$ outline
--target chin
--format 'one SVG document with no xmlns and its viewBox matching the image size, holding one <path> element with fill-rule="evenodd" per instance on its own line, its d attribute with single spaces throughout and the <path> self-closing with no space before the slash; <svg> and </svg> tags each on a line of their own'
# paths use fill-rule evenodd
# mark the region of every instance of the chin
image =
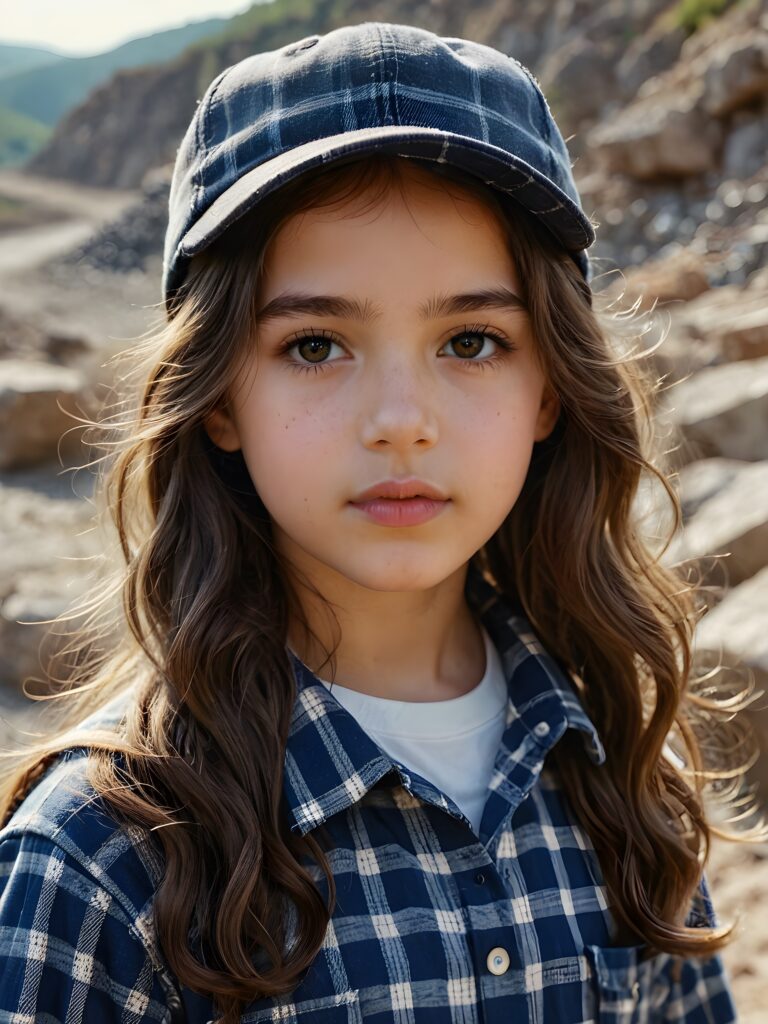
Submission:
<svg viewBox="0 0 768 1024">
<path fill-rule="evenodd" d="M 412 555 L 399 564 L 390 560 L 387 564 L 349 567 L 348 571 L 341 569 L 337 570 L 353 582 L 370 590 L 381 592 L 419 592 L 435 587 L 458 570 L 459 566 L 452 564 L 444 566 L 426 562 L 422 564 Z"/>
</svg>

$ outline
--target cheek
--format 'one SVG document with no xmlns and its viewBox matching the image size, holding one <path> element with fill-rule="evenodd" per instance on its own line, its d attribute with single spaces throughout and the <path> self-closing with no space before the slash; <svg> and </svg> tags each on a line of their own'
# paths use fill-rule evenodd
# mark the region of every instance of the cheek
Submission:
<svg viewBox="0 0 768 1024">
<path fill-rule="evenodd" d="M 480 404 L 474 403 L 457 408 L 452 419 L 452 435 L 451 446 L 462 453 L 462 462 L 468 473 L 483 486 L 507 488 L 509 481 L 519 479 L 522 464 L 527 467 L 534 441 L 536 409 L 530 399 L 510 389 L 505 393 Z"/>
<path fill-rule="evenodd" d="M 338 417 L 298 406 L 292 408 L 286 403 L 259 395 L 255 388 L 251 399 L 241 415 L 241 431 L 243 454 L 255 487 L 269 509 L 271 503 L 284 506 L 294 504 L 298 498 L 305 501 L 310 499 L 317 481 L 327 478 L 334 463 L 338 464 Z"/>
</svg>

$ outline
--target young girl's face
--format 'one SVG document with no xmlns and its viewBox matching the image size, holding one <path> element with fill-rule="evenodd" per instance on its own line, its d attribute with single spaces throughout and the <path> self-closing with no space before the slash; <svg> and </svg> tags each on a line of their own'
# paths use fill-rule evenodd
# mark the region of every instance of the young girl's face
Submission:
<svg viewBox="0 0 768 1024">
<path fill-rule="evenodd" d="M 258 308 L 290 294 L 288 307 L 260 322 L 250 358 L 231 393 L 229 406 L 205 420 L 210 437 L 224 450 L 241 449 L 254 485 L 273 519 L 275 545 L 319 586 L 333 576 L 376 591 L 400 591 L 432 588 L 462 567 L 498 528 L 516 502 L 525 479 L 534 442 L 549 435 L 560 408 L 537 363 L 528 315 L 519 301 L 520 282 L 495 213 L 454 184 L 450 196 L 422 170 L 408 166 L 403 194 L 393 188 L 383 206 L 362 211 L 359 199 L 293 216 L 273 239 L 267 251 Z M 386 480 L 416 477 L 439 489 L 448 499 L 435 516 L 416 525 L 395 526 L 375 520 L 353 503 L 363 490 Z M 509 291 L 507 303 L 437 309 L 459 294 Z"/>
</svg>

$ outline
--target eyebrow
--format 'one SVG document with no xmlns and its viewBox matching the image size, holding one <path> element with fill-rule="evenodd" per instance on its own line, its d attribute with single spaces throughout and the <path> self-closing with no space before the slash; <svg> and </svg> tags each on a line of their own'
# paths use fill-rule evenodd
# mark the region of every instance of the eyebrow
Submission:
<svg viewBox="0 0 768 1024">
<path fill-rule="evenodd" d="M 335 317 L 356 320 L 365 324 L 380 318 L 382 314 L 380 307 L 376 307 L 367 300 L 363 303 L 354 298 L 335 295 L 314 295 L 302 292 L 285 292 L 270 300 L 257 314 L 257 322 L 262 323 L 270 320 L 308 315 Z M 494 288 L 453 295 L 437 294 L 417 307 L 417 313 L 421 321 L 462 313 L 490 309 L 512 311 L 527 311 L 527 306 L 519 296 L 508 288 L 502 286 Z"/>
</svg>

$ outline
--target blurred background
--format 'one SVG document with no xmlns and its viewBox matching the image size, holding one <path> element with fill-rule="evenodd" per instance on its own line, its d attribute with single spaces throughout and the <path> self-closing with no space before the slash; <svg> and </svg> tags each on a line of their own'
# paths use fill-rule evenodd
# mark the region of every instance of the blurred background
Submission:
<svg viewBox="0 0 768 1024">
<path fill-rule="evenodd" d="M 663 559 L 693 559 L 712 586 L 711 605 L 698 628 L 696 657 L 703 665 L 712 654 L 753 674 L 758 692 L 768 681 L 768 28 L 768 0 L 472 0 L 276 0 L 256 4 L 190 0 L 110 5 L 83 0 L 17 3 L 3 0 L 0 22 L 0 735 L 0 746 L 38 713 L 23 694 L 23 680 L 39 675 L 50 643 L 47 620 L 68 608 L 90 582 L 103 540 L 93 524 L 93 472 L 82 467 L 96 454 L 83 448 L 77 415 L 95 416 L 113 384 L 111 357 L 161 321 L 161 254 L 173 160 L 197 101 L 217 72 L 249 55 L 340 26 L 370 20 L 405 22 L 490 44 L 525 63 L 540 81 L 569 148 L 584 209 L 598 223 L 594 289 L 648 309 L 647 348 L 664 339 L 648 358 L 665 385 L 656 400 L 656 413 L 668 436 L 685 522 Z M 764 1022 L 768 984 L 768 844 L 715 841 L 709 873 L 720 920 L 742 917 L 738 937 L 724 952 L 744 1024 Z M 764 808 L 768 803 L 768 698 L 761 696 L 746 710 L 762 752 L 748 776 Z M 651 481 L 641 494 L 649 536 L 666 524 Z"/>
</svg>

